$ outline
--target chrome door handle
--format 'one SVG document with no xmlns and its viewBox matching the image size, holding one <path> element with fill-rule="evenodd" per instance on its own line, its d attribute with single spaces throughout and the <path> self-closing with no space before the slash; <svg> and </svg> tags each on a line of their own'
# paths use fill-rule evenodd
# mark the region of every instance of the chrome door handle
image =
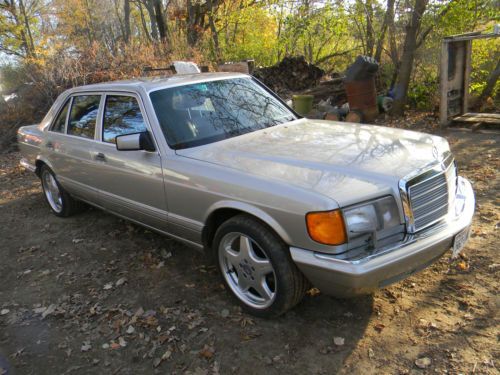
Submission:
<svg viewBox="0 0 500 375">
<path fill-rule="evenodd" d="M 106 161 L 106 158 L 104 154 L 100 152 L 98 152 L 97 154 L 96 152 L 95 159 L 101 161 Z"/>
</svg>

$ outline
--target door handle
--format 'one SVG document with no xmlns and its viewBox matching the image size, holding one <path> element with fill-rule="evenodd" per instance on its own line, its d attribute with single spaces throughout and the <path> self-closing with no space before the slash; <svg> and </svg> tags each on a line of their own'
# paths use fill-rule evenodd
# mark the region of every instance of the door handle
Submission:
<svg viewBox="0 0 500 375">
<path fill-rule="evenodd" d="M 101 161 L 106 161 L 106 158 L 104 154 L 100 152 L 98 152 L 97 154 L 96 152 L 95 159 Z"/>
<path fill-rule="evenodd" d="M 48 141 L 45 146 L 49 149 L 53 149 L 54 147 L 53 143 L 50 141 Z"/>
</svg>

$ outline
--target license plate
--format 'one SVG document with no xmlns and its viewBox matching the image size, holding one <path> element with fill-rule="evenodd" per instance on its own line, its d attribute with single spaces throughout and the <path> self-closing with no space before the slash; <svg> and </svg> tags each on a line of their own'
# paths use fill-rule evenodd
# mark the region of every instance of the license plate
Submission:
<svg viewBox="0 0 500 375">
<path fill-rule="evenodd" d="M 468 239 L 470 230 L 470 227 L 467 227 L 460 232 L 456 235 L 455 236 L 453 243 L 452 258 L 456 258 L 462 250 L 464 247 Z"/>
</svg>

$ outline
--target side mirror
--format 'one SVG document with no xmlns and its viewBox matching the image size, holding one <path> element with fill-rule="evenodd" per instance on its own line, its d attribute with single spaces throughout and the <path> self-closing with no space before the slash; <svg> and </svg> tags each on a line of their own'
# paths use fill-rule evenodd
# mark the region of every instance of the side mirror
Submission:
<svg viewBox="0 0 500 375">
<path fill-rule="evenodd" d="M 122 151 L 135 151 L 139 150 L 150 151 L 150 152 L 155 151 L 155 147 L 153 141 L 149 132 L 145 131 L 145 132 L 130 134 L 116 136 L 116 146 L 117 150 Z"/>
</svg>

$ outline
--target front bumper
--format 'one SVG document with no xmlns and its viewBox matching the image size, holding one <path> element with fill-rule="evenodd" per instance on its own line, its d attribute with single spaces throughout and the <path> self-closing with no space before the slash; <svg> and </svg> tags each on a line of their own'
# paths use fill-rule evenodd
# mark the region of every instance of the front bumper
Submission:
<svg viewBox="0 0 500 375">
<path fill-rule="evenodd" d="M 324 254 L 294 247 L 290 248 L 292 258 L 299 268 L 312 284 L 326 294 L 342 297 L 346 297 L 368 293 L 401 280 L 427 267 L 439 259 L 452 246 L 455 235 L 471 225 L 475 204 L 474 193 L 470 182 L 458 176 L 455 205 L 445 220 L 427 229 L 413 235 L 408 235 L 402 242 L 380 249 L 364 258 L 353 260 L 340 259 L 339 255 Z"/>
</svg>

